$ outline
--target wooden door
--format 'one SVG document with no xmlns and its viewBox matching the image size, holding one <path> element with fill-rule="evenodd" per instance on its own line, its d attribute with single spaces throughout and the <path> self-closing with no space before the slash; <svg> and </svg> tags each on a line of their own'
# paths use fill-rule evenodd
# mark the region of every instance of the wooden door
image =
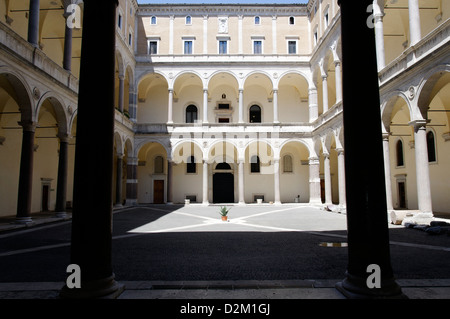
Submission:
<svg viewBox="0 0 450 319">
<path fill-rule="evenodd" d="M 164 203 L 164 180 L 155 180 L 154 183 L 154 193 L 153 202 L 156 204 L 160 204 Z"/>
</svg>

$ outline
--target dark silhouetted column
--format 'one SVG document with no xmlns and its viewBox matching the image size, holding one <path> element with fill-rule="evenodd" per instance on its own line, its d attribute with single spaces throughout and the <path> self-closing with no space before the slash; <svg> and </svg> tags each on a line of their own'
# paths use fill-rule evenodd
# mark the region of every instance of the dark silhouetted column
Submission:
<svg viewBox="0 0 450 319">
<path fill-rule="evenodd" d="M 71 264 L 79 265 L 81 272 L 81 288 L 69 288 L 65 286 L 61 292 L 61 296 L 67 298 L 115 298 L 122 292 L 124 287 L 115 281 L 112 266 L 112 208 L 114 115 L 115 57 L 115 25 L 117 0 L 98 1 L 90 0 L 85 0 L 79 89 L 76 152 L 74 178 L 72 228 L 71 249 Z"/>
<path fill-rule="evenodd" d="M 38 47 L 39 37 L 39 25 L 40 5 L 40 1 L 38 0 L 30 0 L 29 7 L 29 12 L 28 33 L 28 42 L 33 45 L 33 46 Z"/>
<path fill-rule="evenodd" d="M 116 183 L 116 207 L 122 207 L 122 189 L 123 169 L 123 154 L 118 154 L 117 157 Z"/>
<path fill-rule="evenodd" d="M 60 141 L 59 158 L 58 170 L 57 193 L 57 197 L 55 211 L 56 217 L 61 218 L 66 218 L 66 204 L 67 182 L 67 177 L 68 155 L 68 136 L 59 136 Z"/>
<path fill-rule="evenodd" d="M 32 223 L 31 213 L 33 169 L 34 147 L 34 142 L 36 123 L 29 121 L 31 122 L 21 122 L 19 123 L 23 128 L 22 146 L 19 179 L 18 199 L 16 221 L 18 223 Z"/>
<path fill-rule="evenodd" d="M 72 61 L 72 44 L 73 38 L 72 40 L 73 33 L 73 29 L 68 26 L 67 24 L 67 20 L 70 15 L 69 13 L 65 12 L 64 16 L 65 20 L 65 32 L 64 47 L 63 68 L 68 71 L 71 71 Z"/>
<path fill-rule="evenodd" d="M 402 291 L 395 281 L 391 265 L 387 213 L 385 179 L 381 125 L 380 103 L 374 28 L 368 28 L 367 21 L 370 15 L 367 10 L 374 0 L 340 0 L 341 12 L 343 75 L 343 107 L 346 180 L 348 241 L 348 264 L 346 278 L 336 286 L 348 298 L 389 298 L 402 297 Z M 374 270 L 368 270 L 368 266 L 374 264 L 380 267 L 380 288 L 370 288 L 367 282 Z"/>
</svg>

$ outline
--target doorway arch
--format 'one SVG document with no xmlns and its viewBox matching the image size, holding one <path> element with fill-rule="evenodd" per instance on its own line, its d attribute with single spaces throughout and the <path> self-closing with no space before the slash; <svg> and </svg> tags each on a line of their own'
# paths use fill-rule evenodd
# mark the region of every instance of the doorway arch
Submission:
<svg viewBox="0 0 450 319">
<path fill-rule="evenodd" d="M 213 203 L 234 203 L 234 175 L 232 167 L 228 163 L 224 162 L 222 163 L 218 163 L 215 168 L 213 174 Z"/>
</svg>

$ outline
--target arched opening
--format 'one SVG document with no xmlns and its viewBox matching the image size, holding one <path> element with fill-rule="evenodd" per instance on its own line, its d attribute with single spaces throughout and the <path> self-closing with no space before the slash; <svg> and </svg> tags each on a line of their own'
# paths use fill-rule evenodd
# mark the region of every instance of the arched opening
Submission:
<svg viewBox="0 0 450 319">
<path fill-rule="evenodd" d="M 232 168 L 228 163 L 224 162 L 216 165 L 213 177 L 213 203 L 234 203 L 234 177 L 233 173 Z"/>
<path fill-rule="evenodd" d="M 191 104 L 186 109 L 186 123 L 196 123 L 198 120 L 198 110 L 196 106 Z"/>
<path fill-rule="evenodd" d="M 151 203 L 158 204 L 166 203 L 167 193 L 167 153 L 163 145 L 157 142 L 149 142 L 141 148 L 138 154 L 138 202 L 141 204 Z"/>
<path fill-rule="evenodd" d="M 258 105 L 254 105 L 250 107 L 249 112 L 250 112 L 249 117 L 249 122 L 252 123 L 261 123 L 262 116 L 261 115 L 261 109 Z"/>
<path fill-rule="evenodd" d="M 396 159 L 397 161 L 396 166 L 399 167 L 404 166 L 404 157 L 403 144 L 402 140 L 398 140 L 396 146 Z"/>
<path fill-rule="evenodd" d="M 18 189 L 20 172 L 20 165 L 21 159 L 23 131 L 17 122 L 26 121 L 31 121 L 32 113 L 31 101 L 26 88 L 22 81 L 13 74 L 5 73 L 0 75 L 0 176 L 0 201 L 2 205 L 0 212 L 0 216 L 12 216 L 16 214 L 17 208 Z"/>
<path fill-rule="evenodd" d="M 309 156 L 310 158 L 308 147 L 303 143 L 299 141 L 289 141 L 284 144 L 280 152 L 280 198 L 282 203 L 290 203 L 294 202 L 303 203 L 307 203 L 310 201 L 309 168 Z"/>
</svg>

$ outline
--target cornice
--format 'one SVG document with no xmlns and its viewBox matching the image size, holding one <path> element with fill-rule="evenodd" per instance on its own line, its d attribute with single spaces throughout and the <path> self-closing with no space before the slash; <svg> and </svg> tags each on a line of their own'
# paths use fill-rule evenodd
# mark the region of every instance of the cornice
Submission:
<svg viewBox="0 0 450 319">
<path fill-rule="evenodd" d="M 307 16 L 308 12 L 306 4 L 296 4 L 292 5 L 280 4 L 272 4 L 268 5 L 260 4 L 248 4 L 244 5 L 240 4 L 229 4 L 225 5 L 221 4 L 174 4 L 170 5 L 164 4 L 147 4 L 143 5 L 139 5 L 138 14 L 142 16 L 153 15 L 185 15 L 188 13 L 192 15 L 256 15 L 254 14 L 271 16 L 276 15 L 285 16 L 298 15 Z"/>
</svg>

